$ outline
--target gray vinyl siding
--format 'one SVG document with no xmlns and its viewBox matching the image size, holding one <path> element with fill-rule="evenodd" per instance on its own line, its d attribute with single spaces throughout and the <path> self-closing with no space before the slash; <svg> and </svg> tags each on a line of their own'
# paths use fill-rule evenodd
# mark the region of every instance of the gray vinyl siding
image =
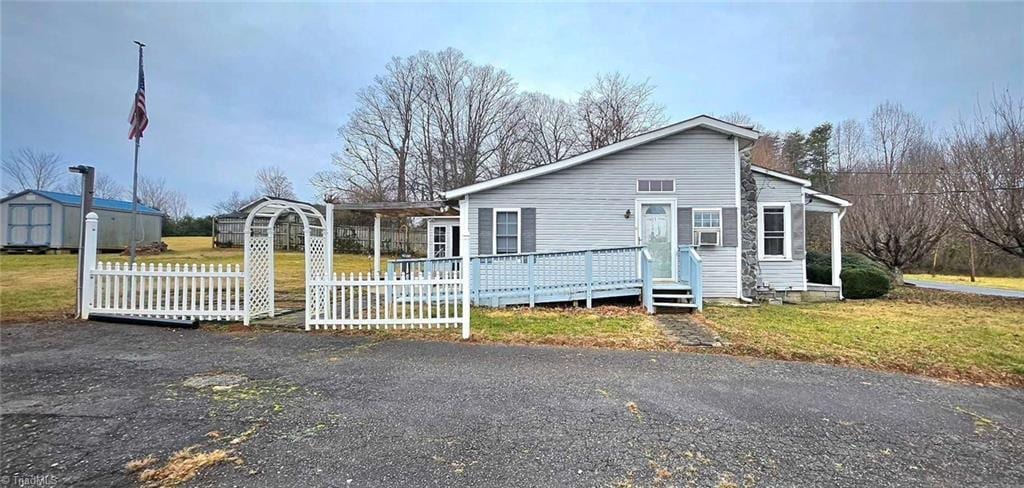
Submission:
<svg viewBox="0 0 1024 488">
<path fill-rule="evenodd" d="M 735 142 L 726 136 L 706 129 L 693 129 L 570 168 L 469 195 L 469 225 L 474 231 L 470 244 L 471 255 L 478 255 L 478 240 L 492 237 L 478 235 L 478 208 L 536 208 L 536 251 L 545 252 L 635 245 L 637 216 L 633 215 L 636 199 L 676 199 L 678 207 L 735 207 L 737 199 L 737 174 Z M 704 260 L 705 295 L 709 297 L 735 297 L 737 292 L 737 247 L 717 247 L 698 250 Z M 676 191 L 671 193 L 637 193 L 636 179 L 661 179 L 674 178 Z M 631 218 L 624 218 L 628 209 Z"/>
<path fill-rule="evenodd" d="M 825 201 L 820 199 L 814 198 L 810 203 L 805 206 L 805 210 L 809 212 L 817 212 L 836 213 L 840 212 L 842 207 L 830 202 Z"/>
<path fill-rule="evenodd" d="M 798 250 L 804 247 L 803 189 L 802 185 L 759 173 L 753 173 L 757 184 L 759 202 L 790 202 L 792 231 L 791 235 L 792 253 L 793 259 L 789 261 L 759 261 L 761 273 L 760 280 L 763 285 L 770 286 L 778 290 L 802 290 L 806 289 L 805 270 L 805 260 Z M 798 224 L 801 228 L 795 229 Z M 800 216 L 795 215 L 799 212 Z"/>
</svg>

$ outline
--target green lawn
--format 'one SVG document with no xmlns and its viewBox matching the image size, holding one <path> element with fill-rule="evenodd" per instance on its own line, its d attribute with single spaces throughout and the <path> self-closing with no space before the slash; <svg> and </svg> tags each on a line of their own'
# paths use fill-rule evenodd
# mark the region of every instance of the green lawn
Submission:
<svg viewBox="0 0 1024 488">
<path fill-rule="evenodd" d="M 753 308 L 742 308 L 718 306 L 705 308 L 705 315 L 711 325 L 731 343 L 728 352 L 778 358 L 864 366 L 954 379 L 1024 385 L 1024 301 L 991 297 L 980 297 L 901 287 L 885 298 L 872 300 L 850 300 L 840 303 L 768 306 Z"/>
<path fill-rule="evenodd" d="M 969 276 L 959 275 L 941 275 L 919 274 L 907 274 L 903 277 L 908 280 L 917 280 L 932 281 L 962 285 L 995 288 L 1020 291 L 1024 291 L 1024 277 L 976 277 L 976 282 L 971 282 Z"/>
</svg>

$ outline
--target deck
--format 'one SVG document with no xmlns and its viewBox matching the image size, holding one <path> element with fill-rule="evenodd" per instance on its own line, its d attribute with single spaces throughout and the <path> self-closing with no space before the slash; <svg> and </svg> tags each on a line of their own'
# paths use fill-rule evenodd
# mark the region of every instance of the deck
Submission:
<svg viewBox="0 0 1024 488">
<path fill-rule="evenodd" d="M 649 252 L 642 246 L 625 247 L 552 252 L 478 256 L 470 258 L 470 290 L 472 303 L 479 306 L 502 307 L 512 305 L 534 306 L 541 303 L 584 302 L 589 309 L 595 299 L 636 296 L 651 314 L 657 307 L 702 309 L 701 260 L 696 250 L 689 246 L 679 246 L 679 281 L 671 283 L 655 282 L 652 278 Z M 462 265 L 462 258 L 442 258 L 438 259 L 402 259 L 389 261 L 387 271 L 389 275 L 413 276 L 459 270 Z"/>
</svg>

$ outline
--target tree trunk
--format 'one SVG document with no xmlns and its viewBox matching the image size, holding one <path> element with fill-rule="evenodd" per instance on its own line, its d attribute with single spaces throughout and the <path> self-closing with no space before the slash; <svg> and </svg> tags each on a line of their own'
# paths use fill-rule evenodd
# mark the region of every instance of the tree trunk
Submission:
<svg viewBox="0 0 1024 488">
<path fill-rule="evenodd" d="M 894 266 L 892 269 L 893 276 L 893 280 L 896 285 L 904 285 L 904 279 L 902 271 L 899 267 Z"/>
</svg>

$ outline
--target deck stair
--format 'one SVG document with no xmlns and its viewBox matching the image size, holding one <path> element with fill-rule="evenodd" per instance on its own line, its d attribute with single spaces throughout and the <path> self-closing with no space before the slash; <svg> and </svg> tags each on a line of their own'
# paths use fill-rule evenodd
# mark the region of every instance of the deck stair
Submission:
<svg viewBox="0 0 1024 488">
<path fill-rule="evenodd" d="M 697 306 L 693 299 L 692 290 L 690 286 L 684 284 L 670 283 L 655 283 L 653 286 L 653 303 L 655 308 L 683 309 L 694 310 Z"/>
</svg>

